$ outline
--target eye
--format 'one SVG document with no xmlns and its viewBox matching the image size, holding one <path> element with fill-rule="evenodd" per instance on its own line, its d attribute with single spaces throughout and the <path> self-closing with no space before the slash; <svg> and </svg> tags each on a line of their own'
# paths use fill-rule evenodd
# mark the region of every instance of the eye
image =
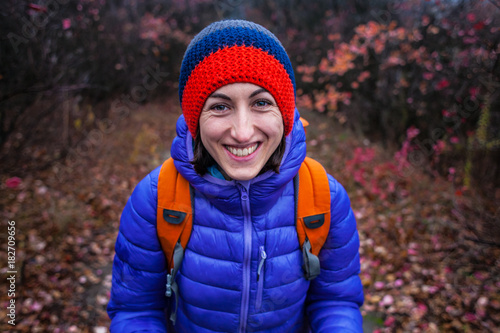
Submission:
<svg viewBox="0 0 500 333">
<path fill-rule="evenodd" d="M 256 101 L 254 105 L 259 108 L 267 108 L 273 105 L 272 104 L 270 101 L 266 100 L 259 100 L 257 101 Z"/>
<path fill-rule="evenodd" d="M 212 110 L 219 112 L 223 112 L 228 110 L 228 107 L 225 105 L 221 104 L 218 104 L 214 105 L 209 109 Z"/>
</svg>

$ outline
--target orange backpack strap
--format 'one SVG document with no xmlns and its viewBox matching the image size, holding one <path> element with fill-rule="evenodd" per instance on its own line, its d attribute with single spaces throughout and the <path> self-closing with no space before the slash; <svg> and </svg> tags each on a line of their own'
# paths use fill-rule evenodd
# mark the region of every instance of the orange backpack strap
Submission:
<svg viewBox="0 0 500 333">
<path fill-rule="evenodd" d="M 326 171 L 320 163 L 308 157 L 306 157 L 299 170 L 298 175 L 294 181 L 295 187 L 297 232 L 304 259 L 304 269 L 308 280 L 314 279 L 320 272 L 320 268 L 318 255 L 327 238 L 329 232 L 331 213 L 330 209 L 331 203 L 329 183 Z"/>
<path fill-rule="evenodd" d="M 180 175 L 175 167 L 173 158 L 169 158 L 162 165 L 159 176 L 157 190 L 158 195 L 157 212 L 157 233 L 162 249 L 165 254 L 167 261 L 168 269 L 166 289 L 166 296 L 169 297 L 174 293 L 176 300 L 176 304 L 175 309 L 172 313 L 170 319 L 175 323 L 178 300 L 178 294 L 177 285 L 175 282 L 175 276 L 182 262 L 184 251 L 191 235 L 193 216 L 192 200 L 191 196 L 192 192 L 189 182 L 185 178 Z"/>
</svg>

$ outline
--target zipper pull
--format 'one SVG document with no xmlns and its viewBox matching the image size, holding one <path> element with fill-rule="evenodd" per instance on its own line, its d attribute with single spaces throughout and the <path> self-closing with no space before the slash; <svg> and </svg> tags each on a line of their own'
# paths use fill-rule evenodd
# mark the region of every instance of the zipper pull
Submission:
<svg viewBox="0 0 500 333">
<path fill-rule="evenodd" d="M 240 185 L 241 195 L 241 199 L 243 200 L 247 200 L 248 198 L 247 190 L 244 186 Z"/>
<path fill-rule="evenodd" d="M 260 257 L 260 261 L 258 266 L 257 277 L 258 286 L 257 287 L 256 301 L 255 308 L 259 312 L 262 304 L 263 293 L 263 290 L 264 276 L 261 280 L 260 277 L 261 273 L 263 273 L 263 268 L 265 260 L 267 257 L 267 255 L 264 249 L 264 245 L 259 247 Z"/>
<path fill-rule="evenodd" d="M 257 277 L 257 281 L 259 281 L 260 276 L 261 272 L 264 262 L 267 257 L 267 255 L 264 249 L 264 246 L 260 246 L 259 248 L 260 254 L 260 261 L 258 266 Z"/>
</svg>

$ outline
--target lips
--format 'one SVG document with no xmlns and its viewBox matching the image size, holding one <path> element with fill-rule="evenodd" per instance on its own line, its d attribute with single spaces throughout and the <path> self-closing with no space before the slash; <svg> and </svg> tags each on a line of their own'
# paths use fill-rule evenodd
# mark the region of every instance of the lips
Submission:
<svg viewBox="0 0 500 333">
<path fill-rule="evenodd" d="M 259 144 L 257 143 L 249 147 L 241 148 L 234 147 L 228 146 L 224 146 L 230 153 L 238 157 L 245 157 L 251 154 L 257 149 Z"/>
</svg>

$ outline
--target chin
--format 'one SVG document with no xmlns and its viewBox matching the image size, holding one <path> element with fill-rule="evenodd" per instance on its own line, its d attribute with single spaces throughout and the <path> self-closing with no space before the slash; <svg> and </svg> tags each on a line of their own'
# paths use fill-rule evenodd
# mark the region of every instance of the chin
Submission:
<svg viewBox="0 0 500 333">
<path fill-rule="evenodd" d="M 229 177 L 232 179 L 239 181 L 246 181 L 250 180 L 254 178 L 258 175 L 258 171 L 257 173 L 249 171 L 247 172 L 243 172 L 239 171 L 241 172 L 232 173 L 228 173 Z"/>
<path fill-rule="evenodd" d="M 231 177 L 231 178 L 238 181 L 247 181 L 252 179 L 255 178 L 256 175 L 252 175 L 248 176 L 249 175 L 243 176 L 235 175 L 237 176 Z"/>
</svg>

